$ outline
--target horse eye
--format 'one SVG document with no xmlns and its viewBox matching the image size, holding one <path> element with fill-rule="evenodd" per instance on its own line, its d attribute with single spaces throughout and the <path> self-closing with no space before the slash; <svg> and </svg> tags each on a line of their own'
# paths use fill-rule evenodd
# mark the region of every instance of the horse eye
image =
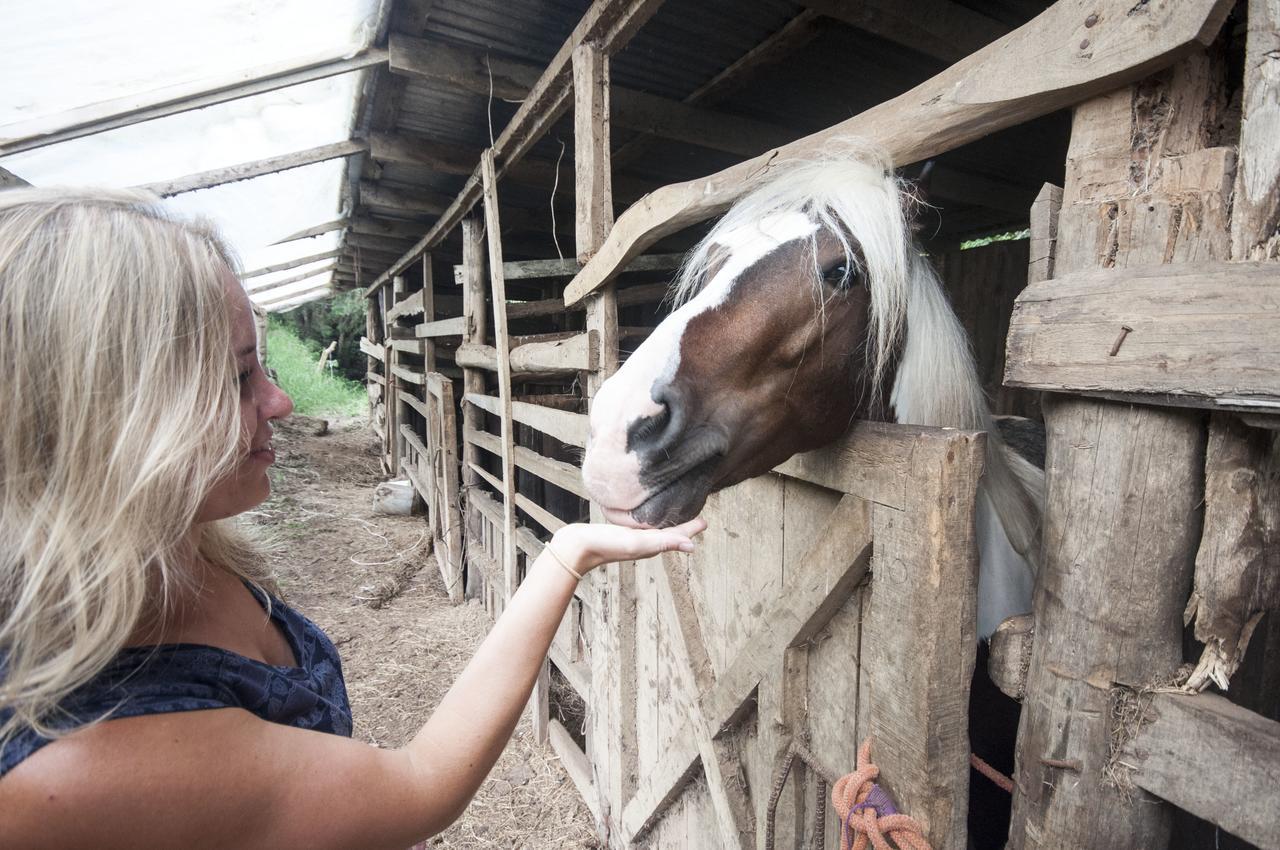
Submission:
<svg viewBox="0 0 1280 850">
<path fill-rule="evenodd" d="M 850 269 L 847 263 L 840 263 L 823 271 L 824 282 L 838 289 L 847 289 L 855 283 L 857 275 L 855 269 Z"/>
</svg>

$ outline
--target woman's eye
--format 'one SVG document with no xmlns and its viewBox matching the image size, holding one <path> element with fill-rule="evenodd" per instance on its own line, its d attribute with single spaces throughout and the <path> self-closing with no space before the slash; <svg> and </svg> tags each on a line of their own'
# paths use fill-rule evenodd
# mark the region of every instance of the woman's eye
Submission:
<svg viewBox="0 0 1280 850">
<path fill-rule="evenodd" d="M 238 383 L 241 385 L 245 384 L 248 380 L 251 374 L 251 370 L 243 370 L 238 375 Z"/>
</svg>

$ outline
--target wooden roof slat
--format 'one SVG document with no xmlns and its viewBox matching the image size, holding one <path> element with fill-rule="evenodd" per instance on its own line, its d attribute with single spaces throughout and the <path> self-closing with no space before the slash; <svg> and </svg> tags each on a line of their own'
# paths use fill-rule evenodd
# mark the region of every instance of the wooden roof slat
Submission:
<svg viewBox="0 0 1280 850">
<path fill-rule="evenodd" d="M 135 187 L 166 197 L 210 188 L 348 156 L 366 151 L 368 144 L 355 140 L 346 140 L 305 150 L 185 176 L 174 180 L 151 183 Z"/>
<path fill-rule="evenodd" d="M 345 229 L 350 225 L 351 219 L 347 218 L 342 218 L 301 230 L 287 236 L 270 244 L 277 245 L 312 237 L 336 230 Z"/>
<path fill-rule="evenodd" d="M 254 277 L 295 268 L 310 263 L 337 258 L 341 252 L 337 250 L 333 250 L 297 258 L 292 260 L 246 272 L 240 275 L 241 281 Z"/>
<path fill-rule="evenodd" d="M 251 296 L 264 292 L 276 289 L 305 280 L 316 275 L 335 270 L 337 266 L 336 262 L 330 262 L 320 267 L 278 280 L 272 281 L 264 285 L 253 288 L 246 287 L 246 292 Z"/>
<path fill-rule="evenodd" d="M 374 48 L 351 58 L 327 57 L 321 60 L 242 71 L 216 81 L 200 81 L 180 86 L 172 86 L 137 95 L 89 105 L 54 115 L 0 127 L 0 156 L 17 153 L 126 126 L 354 71 L 387 62 L 386 49 Z"/>
</svg>

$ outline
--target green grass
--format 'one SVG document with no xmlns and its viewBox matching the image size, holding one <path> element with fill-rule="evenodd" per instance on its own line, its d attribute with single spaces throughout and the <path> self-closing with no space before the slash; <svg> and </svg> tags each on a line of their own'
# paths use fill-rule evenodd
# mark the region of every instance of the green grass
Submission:
<svg viewBox="0 0 1280 850">
<path fill-rule="evenodd" d="M 297 413 L 310 416 L 334 415 L 339 416 L 359 415 L 367 409 L 367 395 L 362 385 L 344 378 L 317 372 L 320 350 L 302 340 L 289 328 L 273 320 L 269 324 L 267 336 L 267 366 L 276 372 L 279 384 L 292 398 Z"/>
<path fill-rule="evenodd" d="M 985 246 L 995 242 L 1028 239 L 1030 235 L 1029 228 L 1024 230 L 1009 232 L 980 238 L 967 241 L 961 243 L 960 250 L 966 250 Z"/>
</svg>

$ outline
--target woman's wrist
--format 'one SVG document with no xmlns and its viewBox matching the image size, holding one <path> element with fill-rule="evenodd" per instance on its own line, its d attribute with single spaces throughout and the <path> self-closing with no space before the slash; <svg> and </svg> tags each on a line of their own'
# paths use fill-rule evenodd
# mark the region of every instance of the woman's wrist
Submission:
<svg viewBox="0 0 1280 850">
<path fill-rule="evenodd" d="M 581 578 L 598 565 L 589 559 L 586 552 L 579 542 L 574 540 L 563 534 L 556 532 L 546 546 L 551 552 L 552 556 L 560 565 L 571 573 Z"/>
</svg>

